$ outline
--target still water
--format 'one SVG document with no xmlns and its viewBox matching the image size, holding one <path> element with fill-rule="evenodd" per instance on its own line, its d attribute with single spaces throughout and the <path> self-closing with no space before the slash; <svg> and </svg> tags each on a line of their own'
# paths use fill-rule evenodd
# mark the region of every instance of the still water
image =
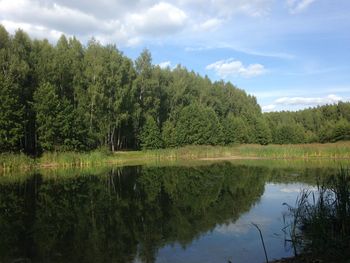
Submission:
<svg viewBox="0 0 350 263">
<path fill-rule="evenodd" d="M 140 166 L 117 168 L 108 168 L 92 171 L 62 171 L 57 174 L 46 175 L 35 173 L 22 177 L 0 177 L 0 262 L 155 262 L 159 263 L 186 262 L 264 262 L 265 257 L 258 231 L 252 226 L 252 222 L 258 225 L 262 231 L 269 259 L 292 256 L 291 246 L 285 242 L 283 214 L 287 210 L 283 203 L 294 204 L 300 190 L 304 188 L 314 188 L 318 177 L 334 173 L 334 168 L 273 168 L 266 166 L 236 164 L 224 162 L 207 165 L 154 167 Z"/>
</svg>

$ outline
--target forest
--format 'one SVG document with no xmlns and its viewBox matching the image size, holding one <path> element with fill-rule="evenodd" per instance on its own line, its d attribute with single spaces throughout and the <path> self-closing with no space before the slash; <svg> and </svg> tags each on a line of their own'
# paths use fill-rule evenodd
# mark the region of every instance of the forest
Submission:
<svg viewBox="0 0 350 263">
<path fill-rule="evenodd" d="M 0 24 L 0 152 L 23 152 L 33 154 L 39 154 L 45 151 L 87 151 L 104 147 L 113 151 L 125 149 L 153 149 L 175 147 L 186 145 L 225 145 L 250 143 L 266 145 L 271 143 L 278 144 L 310 143 L 317 142 L 324 143 L 350 139 L 350 102 L 315 107 L 295 112 L 279 112 L 263 113 L 255 97 L 236 87 L 229 82 L 213 81 L 179 65 L 175 68 L 161 68 L 157 65 L 152 64 L 152 56 L 146 48 L 134 62 L 113 45 L 103 45 L 93 38 L 85 46 L 74 37 L 61 36 L 55 45 L 46 40 L 31 39 L 24 31 L 18 30 L 12 36 Z"/>
</svg>

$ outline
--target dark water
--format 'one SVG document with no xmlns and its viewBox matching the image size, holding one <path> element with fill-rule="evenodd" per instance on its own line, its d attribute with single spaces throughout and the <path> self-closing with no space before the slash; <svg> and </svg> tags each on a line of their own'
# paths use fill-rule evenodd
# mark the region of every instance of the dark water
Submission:
<svg viewBox="0 0 350 263">
<path fill-rule="evenodd" d="M 170 167 L 136 167 L 112 168 L 94 172 L 76 172 L 51 176 L 36 174 L 29 175 L 24 179 L 0 178 L 0 262 L 202 262 L 264 262 L 264 255 L 259 235 L 250 222 L 258 224 L 263 233 L 269 259 L 284 257 L 292 255 L 292 249 L 284 242 L 282 213 L 287 210 L 281 203 L 294 203 L 300 189 L 314 185 L 317 177 L 332 173 L 334 169 L 312 168 L 284 169 L 224 163 L 203 166 L 189 167 L 174 166 Z"/>
</svg>

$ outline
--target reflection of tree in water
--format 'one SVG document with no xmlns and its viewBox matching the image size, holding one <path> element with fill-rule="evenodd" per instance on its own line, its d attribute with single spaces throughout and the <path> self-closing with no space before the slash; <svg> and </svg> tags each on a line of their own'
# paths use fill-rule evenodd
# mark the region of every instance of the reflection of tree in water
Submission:
<svg viewBox="0 0 350 263">
<path fill-rule="evenodd" d="M 136 256 L 144 262 L 154 262 L 158 249 L 164 245 L 178 242 L 185 247 L 202 234 L 213 229 L 215 225 L 235 221 L 255 203 L 263 193 L 265 177 L 254 168 L 224 164 L 196 168 L 180 167 L 168 167 L 156 168 L 134 167 L 115 170 L 103 175 L 67 176 L 60 178 L 43 178 L 39 175 L 35 175 L 23 183 L 0 183 L 0 257 L 5 263 L 20 258 L 29 258 L 35 262 L 109 262 L 132 262 Z"/>
</svg>

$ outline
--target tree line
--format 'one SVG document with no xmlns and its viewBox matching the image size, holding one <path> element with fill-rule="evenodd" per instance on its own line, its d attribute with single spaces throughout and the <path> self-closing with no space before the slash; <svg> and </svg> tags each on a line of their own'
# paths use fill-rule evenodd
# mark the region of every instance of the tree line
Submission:
<svg viewBox="0 0 350 263">
<path fill-rule="evenodd" d="M 272 136 L 272 143 L 280 144 L 285 143 L 311 143 L 318 142 L 323 143 L 330 142 L 334 142 L 342 140 L 350 140 L 350 102 L 338 102 L 337 104 L 320 106 L 294 112 L 285 111 L 281 112 L 275 112 L 265 113 L 264 115 L 267 120 L 268 121 Z"/>
<path fill-rule="evenodd" d="M 16 152 L 39 153 L 43 151 L 64 151 L 71 150 L 82 151 L 105 147 L 113 151 L 123 149 L 150 149 L 168 147 L 175 147 L 191 144 L 205 144 L 218 145 L 238 143 L 257 143 L 261 144 L 276 143 L 324 142 L 349 138 L 350 103 L 342 103 L 296 112 L 287 112 L 263 114 L 254 96 L 249 95 L 229 82 L 219 81 L 212 82 L 207 76 L 204 77 L 179 65 L 173 69 L 163 69 L 153 64 L 150 52 L 146 48 L 134 62 L 117 49 L 115 45 L 102 45 L 93 38 L 84 46 L 75 37 L 67 38 L 63 34 L 54 46 L 47 40 L 31 39 L 24 31 L 18 30 L 12 36 L 0 24 L 0 152 Z"/>
</svg>

